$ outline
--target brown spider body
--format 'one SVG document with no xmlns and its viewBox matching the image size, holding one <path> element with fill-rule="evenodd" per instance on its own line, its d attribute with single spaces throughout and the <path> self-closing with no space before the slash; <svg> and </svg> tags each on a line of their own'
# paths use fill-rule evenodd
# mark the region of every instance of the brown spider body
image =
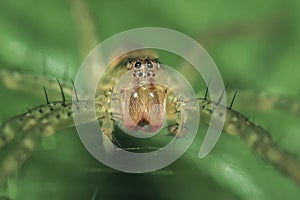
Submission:
<svg viewBox="0 0 300 200">
<path fill-rule="evenodd" d="M 167 124 L 180 124 L 180 115 L 178 111 L 179 104 L 176 100 L 174 93 L 167 87 L 156 82 L 156 76 L 160 73 L 161 67 L 157 58 L 148 53 L 141 56 L 132 58 L 130 55 L 135 55 L 136 51 L 125 57 L 121 58 L 119 64 L 109 67 L 107 71 L 104 74 L 112 72 L 119 75 L 108 81 L 104 75 L 99 84 L 100 92 L 98 92 L 105 95 L 99 95 L 99 104 L 103 105 L 98 113 L 101 116 L 99 121 L 102 129 L 102 133 L 109 137 L 112 141 L 113 137 L 113 128 L 116 124 L 122 128 L 130 132 L 142 131 L 148 133 L 155 133 L 162 129 Z M 111 87 L 110 92 L 107 92 L 108 82 Z M 171 130 L 172 134 L 176 135 L 177 131 Z M 109 152 L 111 147 L 107 147 Z M 104 141 L 104 147 L 107 142 Z M 102 113 L 106 113 L 103 117 Z"/>
<path fill-rule="evenodd" d="M 125 101 L 123 112 L 124 114 L 123 120 L 125 127 L 131 130 L 135 130 L 140 129 L 151 132 L 159 129 L 163 126 L 165 118 L 166 106 L 166 90 L 161 86 L 154 84 L 149 84 L 137 87 L 127 100 L 129 101 Z M 124 94 L 125 100 L 127 94 Z"/>
</svg>

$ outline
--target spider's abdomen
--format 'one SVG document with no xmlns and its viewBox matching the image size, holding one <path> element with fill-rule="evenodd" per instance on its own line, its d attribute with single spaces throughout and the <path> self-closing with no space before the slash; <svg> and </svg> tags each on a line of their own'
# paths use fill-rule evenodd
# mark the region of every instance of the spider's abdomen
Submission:
<svg viewBox="0 0 300 200">
<path fill-rule="evenodd" d="M 132 130 L 142 130 L 146 132 L 152 132 L 156 131 L 162 127 L 165 121 L 166 115 L 166 108 L 165 89 L 161 86 L 153 84 L 146 84 L 136 88 L 132 90 L 128 90 L 124 91 L 123 98 L 123 124 L 127 129 Z"/>
</svg>

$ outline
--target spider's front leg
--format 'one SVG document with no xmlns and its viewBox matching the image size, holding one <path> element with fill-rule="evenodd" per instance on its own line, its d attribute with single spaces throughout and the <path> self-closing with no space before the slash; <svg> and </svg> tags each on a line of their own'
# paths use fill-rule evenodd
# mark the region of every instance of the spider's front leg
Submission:
<svg viewBox="0 0 300 200">
<path fill-rule="evenodd" d="M 205 97 L 206 98 L 199 98 L 200 109 L 201 113 L 201 119 L 205 124 L 214 126 L 214 124 L 211 124 L 211 119 L 213 118 L 217 120 L 221 120 L 220 116 L 225 114 L 224 112 L 226 109 L 226 115 L 224 125 L 222 130 L 230 135 L 235 136 L 239 135 L 244 142 L 256 153 L 263 159 L 274 166 L 278 169 L 284 174 L 289 176 L 293 179 L 299 184 L 300 182 L 300 162 L 299 158 L 295 155 L 279 147 L 273 140 L 270 133 L 266 130 L 260 126 L 255 124 L 242 114 L 232 109 L 233 100 L 230 106 L 228 107 L 218 104 L 220 103 L 213 102 Z"/>
<path fill-rule="evenodd" d="M 50 135 L 64 128 L 74 126 L 73 117 L 78 112 L 82 112 L 90 108 L 89 103 L 84 101 L 72 103 L 72 102 L 64 100 L 45 104 L 32 109 L 29 111 L 23 114 L 13 118 L 2 125 L 0 130 L 1 138 L 1 146 L 3 149 L 5 145 L 14 140 L 16 143 L 13 147 L 0 161 L 0 182 L 5 180 L 7 176 L 13 173 L 28 159 L 39 144 L 44 136 Z M 72 110 L 72 104 L 76 104 L 76 109 Z"/>
<path fill-rule="evenodd" d="M 104 149 L 108 152 L 112 152 L 114 147 L 113 146 L 111 142 L 112 141 L 116 143 L 117 143 L 113 135 L 115 119 L 114 119 L 112 110 L 111 105 L 113 99 L 112 95 L 113 97 L 112 89 L 106 89 L 108 90 L 103 91 L 101 95 L 100 94 L 98 98 L 96 98 L 96 102 L 102 106 L 98 107 L 97 108 L 96 112 L 97 110 L 98 116 L 97 117 L 101 128 L 102 136 L 102 143 L 104 147 Z"/>
<path fill-rule="evenodd" d="M 189 97 L 179 96 L 175 95 L 172 91 L 168 90 L 166 100 L 167 124 L 166 126 L 169 134 L 174 136 L 178 138 L 185 137 L 190 130 L 188 129 L 187 122 L 192 119 L 189 118 L 192 117 L 188 114 L 192 109 L 194 112 L 198 112 L 197 106 L 197 100 L 192 101 L 194 100 L 187 98 Z"/>
</svg>

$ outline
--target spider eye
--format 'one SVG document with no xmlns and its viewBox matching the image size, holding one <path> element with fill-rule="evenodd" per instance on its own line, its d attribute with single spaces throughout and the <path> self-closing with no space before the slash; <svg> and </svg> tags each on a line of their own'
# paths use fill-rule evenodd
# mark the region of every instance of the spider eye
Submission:
<svg viewBox="0 0 300 200">
<path fill-rule="evenodd" d="M 152 76 L 152 72 L 148 71 L 147 74 L 148 77 Z"/>
<path fill-rule="evenodd" d="M 148 59 L 147 61 L 147 67 L 149 68 L 153 68 L 153 66 L 152 61 L 151 63 Z"/>
<path fill-rule="evenodd" d="M 139 72 L 138 75 L 140 77 L 141 77 L 145 74 L 143 72 Z"/>
<path fill-rule="evenodd" d="M 141 62 L 136 62 L 134 66 L 136 66 L 134 67 L 138 69 L 141 68 Z"/>
</svg>

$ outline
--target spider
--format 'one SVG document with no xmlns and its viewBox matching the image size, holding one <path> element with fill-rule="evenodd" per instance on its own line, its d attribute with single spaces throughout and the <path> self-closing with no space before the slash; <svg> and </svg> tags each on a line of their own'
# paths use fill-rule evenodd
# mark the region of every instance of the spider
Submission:
<svg viewBox="0 0 300 200">
<path fill-rule="evenodd" d="M 98 120 L 101 126 L 102 133 L 111 140 L 116 142 L 114 135 L 116 124 L 120 124 L 124 128 L 133 131 L 155 132 L 166 126 L 168 133 L 177 137 L 184 137 L 188 131 L 184 131 L 186 118 L 182 118 L 185 114 L 178 96 L 174 92 L 163 86 L 156 83 L 155 78 L 161 68 L 158 59 L 149 55 L 137 57 L 122 59 L 119 63 L 108 69 L 104 74 L 104 78 L 99 81 L 99 94 L 96 98 Z M 42 137 L 50 135 L 61 129 L 68 127 L 73 126 L 73 116 L 78 112 L 88 109 L 88 103 L 77 98 L 76 104 L 76 111 L 72 110 L 72 101 L 66 99 L 66 94 L 72 94 L 72 87 L 62 86 L 61 82 L 57 78 L 58 86 L 63 100 L 50 102 L 46 88 L 44 86 L 44 91 L 46 100 L 46 104 L 34 108 L 25 113 L 10 119 L 3 123 L 1 127 L 0 147 L 3 148 L 9 143 L 18 138 L 18 144 L 2 161 L 0 167 L 0 179 L 3 181 L 9 175 L 17 170 L 30 156 L 36 147 L 41 141 Z M 210 123 L 211 118 L 218 118 L 222 113 L 222 109 L 226 108 L 226 119 L 224 127 L 224 131 L 232 135 L 240 135 L 250 148 L 268 162 L 273 164 L 299 182 L 299 161 L 292 155 L 278 148 L 272 140 L 270 133 L 263 128 L 253 123 L 246 117 L 232 108 L 237 93 L 235 92 L 229 106 L 220 105 L 220 102 L 213 102 L 208 99 L 208 88 L 204 97 L 197 98 L 199 105 L 201 114 L 201 118 L 206 124 Z M 133 86 L 130 90 L 123 90 L 119 93 L 124 97 L 120 99 L 115 98 L 113 90 L 111 86 L 117 83 L 119 79 L 125 72 L 129 72 Z M 4 70 L 1 74 L 5 84 L 10 87 L 18 85 L 31 76 L 17 72 L 11 72 Z M 122 109 L 112 110 L 111 103 L 114 101 L 119 101 L 124 102 Z M 262 98 L 256 100 L 262 103 L 270 100 L 273 96 Z M 121 75 L 113 78 L 108 78 L 107 74 L 111 73 L 117 74 Z M 106 146 L 105 139 L 103 144 L 108 152 L 111 147 Z M 25 133 L 23 136 L 19 134 L 20 131 Z M 158 105 L 158 108 L 153 108 L 154 105 Z M 165 125 L 165 120 L 168 121 Z"/>
<path fill-rule="evenodd" d="M 114 136 L 114 131 L 117 135 L 119 131 L 115 129 L 115 125 L 121 123 L 122 128 L 128 129 L 132 131 L 141 130 L 150 132 L 154 132 L 162 128 L 166 128 L 170 134 L 176 137 L 184 137 L 188 135 L 183 129 L 185 121 L 180 120 L 182 114 L 180 111 L 181 102 L 173 91 L 165 91 L 165 87 L 151 83 L 151 78 L 155 79 L 155 76 L 158 72 L 160 64 L 159 60 L 151 55 L 144 55 L 123 59 L 114 66 L 118 69 L 113 73 L 118 77 L 128 71 L 132 72 L 132 77 L 137 79 L 144 78 L 148 84 L 135 88 L 126 99 L 122 99 L 128 101 L 121 113 L 113 112 L 106 109 L 111 107 L 107 105 L 103 106 L 103 102 L 109 102 L 114 99 L 112 86 L 116 83 L 104 84 L 100 82 L 99 97 L 98 95 L 99 104 L 98 117 L 102 128 L 102 132 L 111 140 L 118 144 L 118 138 Z M 1 73 L 2 81 L 8 88 L 26 90 L 32 86 L 26 80 L 33 80 L 40 86 L 44 85 L 44 92 L 46 100 L 44 104 L 29 110 L 29 111 L 3 122 L 1 127 L 0 148 L 5 149 L 5 145 L 15 141 L 17 142 L 1 162 L 0 179 L 5 180 L 8 175 L 12 174 L 25 163 L 44 137 L 55 133 L 60 130 L 73 125 L 73 121 L 72 116 L 75 114 L 71 108 L 73 102 L 69 100 L 73 90 L 71 86 L 61 80 L 57 81 L 43 77 L 37 78 L 25 72 L 2 70 Z M 210 124 L 210 119 L 218 112 L 219 108 L 226 108 L 227 116 L 224 131 L 232 135 L 239 135 L 254 153 L 258 155 L 268 163 L 277 168 L 299 183 L 299 162 L 297 156 L 281 149 L 272 138 L 270 133 L 262 127 L 254 123 L 237 110 L 245 105 L 252 106 L 260 110 L 268 110 L 274 108 L 278 108 L 298 114 L 297 103 L 291 98 L 272 95 L 258 94 L 254 92 L 250 92 L 238 91 L 238 95 L 235 93 L 232 94 L 232 101 L 226 106 L 210 100 L 206 92 L 197 98 L 201 114 L 201 121 L 206 124 Z M 162 109 L 158 109 L 158 113 L 164 118 L 167 110 L 167 123 L 162 123 L 162 120 L 155 121 L 150 113 L 152 104 L 161 105 Z M 48 100 L 51 98 L 56 98 L 56 93 L 60 93 L 61 100 L 53 101 Z M 78 106 L 79 111 L 86 109 L 84 103 Z M 127 115 L 133 121 L 124 121 L 123 117 Z M 234 99 L 244 99 L 241 104 Z M 153 70 L 147 70 L 151 66 L 152 64 Z M 139 112 L 143 106 L 145 111 Z M 103 83 L 108 81 L 103 79 Z M 112 73 L 108 70 L 107 74 Z M 104 145 L 108 143 L 103 141 Z"/>
</svg>

